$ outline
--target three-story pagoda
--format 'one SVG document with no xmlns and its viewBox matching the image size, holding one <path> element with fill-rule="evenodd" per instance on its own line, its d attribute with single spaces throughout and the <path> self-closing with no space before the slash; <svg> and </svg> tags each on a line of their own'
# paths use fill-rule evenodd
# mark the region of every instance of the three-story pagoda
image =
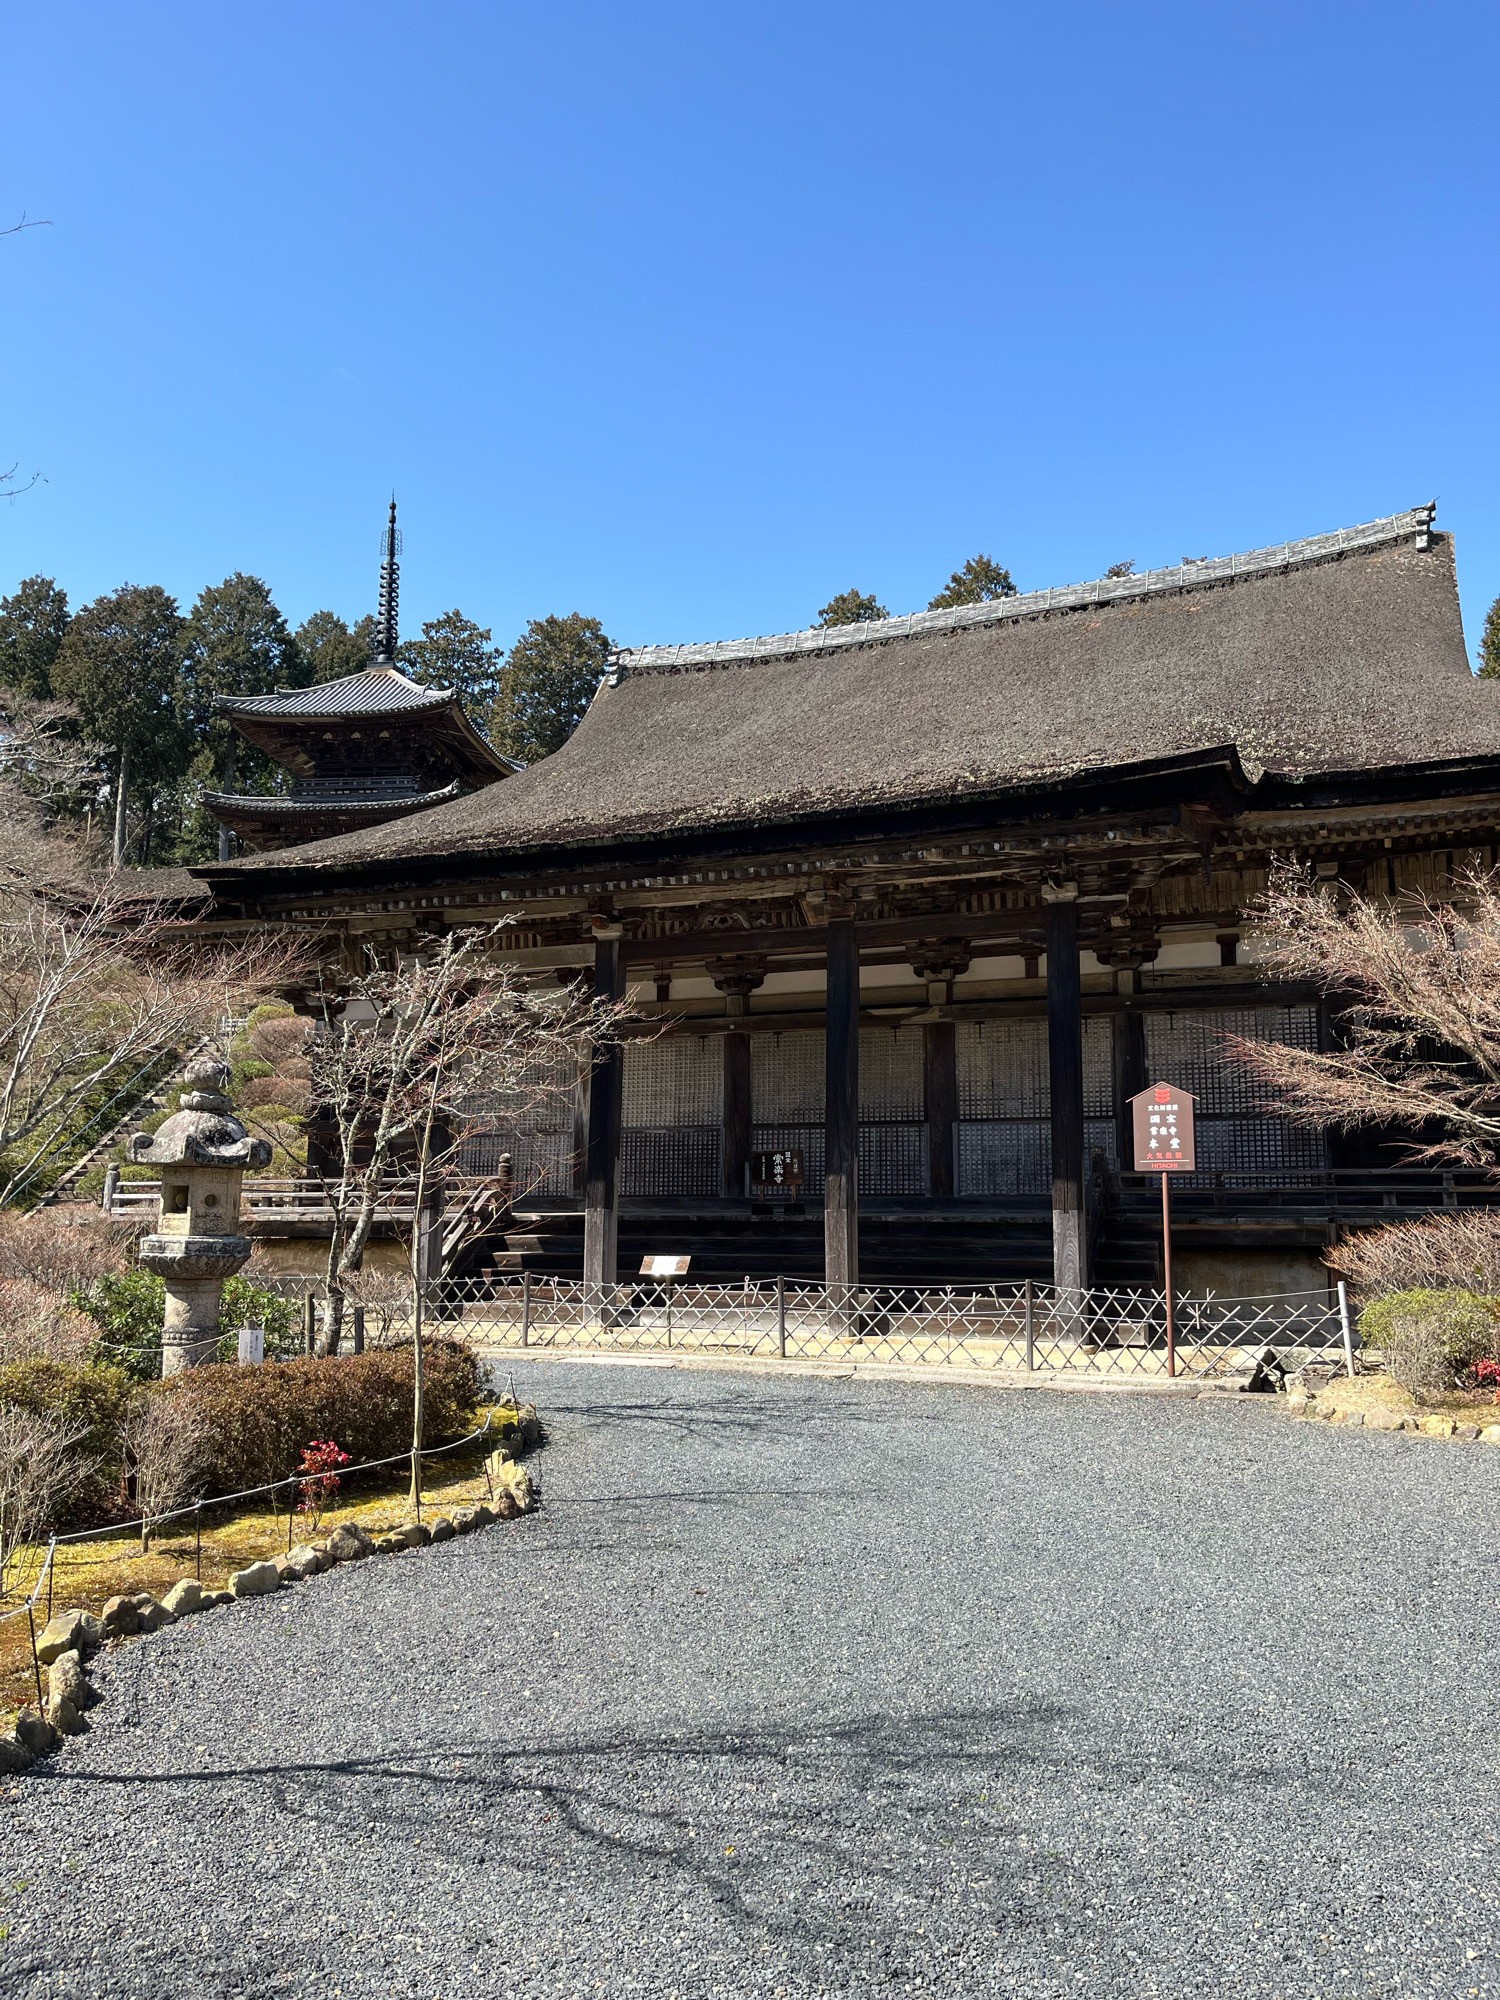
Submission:
<svg viewBox="0 0 1500 2000">
<path fill-rule="evenodd" d="M 243 737 L 290 774 L 286 790 L 272 794 L 207 793 L 204 803 L 214 818 L 250 851 L 277 850 L 398 820 L 492 784 L 518 768 L 490 745 L 469 720 L 454 690 L 424 687 L 397 667 L 399 547 L 394 498 L 384 540 L 375 656 L 362 672 L 310 687 L 281 688 L 264 695 L 215 698 L 215 713 L 229 720 Z"/>
</svg>

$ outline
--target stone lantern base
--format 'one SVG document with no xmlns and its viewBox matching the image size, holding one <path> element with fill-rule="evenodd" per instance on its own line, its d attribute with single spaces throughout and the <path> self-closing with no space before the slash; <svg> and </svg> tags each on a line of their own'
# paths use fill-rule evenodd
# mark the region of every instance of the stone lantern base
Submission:
<svg viewBox="0 0 1500 2000">
<path fill-rule="evenodd" d="M 170 1237 L 151 1235 L 141 1240 L 138 1255 L 140 1265 L 163 1278 L 166 1294 L 163 1334 L 163 1377 L 212 1360 L 219 1336 L 218 1317 L 223 1280 L 244 1266 L 253 1249 L 249 1239 L 238 1235 Z"/>
</svg>

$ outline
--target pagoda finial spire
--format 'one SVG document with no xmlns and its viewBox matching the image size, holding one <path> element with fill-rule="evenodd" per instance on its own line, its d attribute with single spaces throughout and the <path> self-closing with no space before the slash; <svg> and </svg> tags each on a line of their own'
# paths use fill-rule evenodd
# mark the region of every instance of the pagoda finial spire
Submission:
<svg viewBox="0 0 1500 2000">
<path fill-rule="evenodd" d="M 394 665 L 399 639 L 399 557 L 402 541 L 396 524 L 397 514 L 394 492 L 390 502 L 388 524 L 383 536 L 377 621 L 375 665 Z"/>
</svg>

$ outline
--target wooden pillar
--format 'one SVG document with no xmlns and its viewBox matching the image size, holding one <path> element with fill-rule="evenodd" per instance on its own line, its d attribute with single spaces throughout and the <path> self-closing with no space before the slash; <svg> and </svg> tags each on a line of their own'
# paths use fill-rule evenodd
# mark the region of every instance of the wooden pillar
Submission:
<svg viewBox="0 0 1500 2000">
<path fill-rule="evenodd" d="M 840 916 L 828 921 L 825 1101 L 825 1281 L 831 1286 L 846 1286 L 858 1283 L 858 1206 L 857 1183 L 859 1081 L 859 951 L 854 919 Z"/>
<path fill-rule="evenodd" d="M 928 1193 L 933 1197 L 952 1197 L 956 1192 L 956 1139 L 958 1119 L 958 1103 L 955 1024 L 949 1020 L 924 1024 L 924 1093 L 929 1155 Z"/>
<path fill-rule="evenodd" d="M 723 1191 L 726 1196 L 743 1197 L 747 1190 L 752 1134 L 752 1068 L 750 1035 L 744 1030 L 732 1030 L 724 1036 L 723 1063 Z"/>
<path fill-rule="evenodd" d="M 1084 1142 L 1081 988 L 1076 901 L 1054 902 L 1048 906 L 1046 943 L 1052 1182 L 1053 1283 L 1062 1290 L 1081 1290 L 1088 1285 Z"/>
<path fill-rule="evenodd" d="M 1132 970 L 1116 973 L 1116 987 L 1123 1003 L 1111 1020 L 1112 1096 L 1116 1127 L 1116 1151 L 1121 1171 L 1130 1172 L 1133 1165 L 1133 1135 L 1130 1099 L 1147 1087 L 1145 1020 L 1134 999 L 1136 976 Z"/>
<path fill-rule="evenodd" d="M 584 1212 L 584 1278 L 587 1296 L 602 1306 L 617 1277 L 618 1185 L 622 1097 L 622 1047 L 612 1040 L 595 1051 L 588 1074 L 586 1116 Z M 623 991 L 619 935 L 596 938 L 593 991 L 602 1000 L 619 1000 Z"/>
<path fill-rule="evenodd" d="M 723 1125 L 722 1186 L 726 1197 L 744 1196 L 747 1187 L 752 1135 L 752 1073 L 749 1031 L 735 1027 L 725 1035 L 723 1058 Z M 736 955 L 706 961 L 706 968 L 719 991 L 725 995 L 726 1011 L 731 1019 L 743 1020 L 749 1012 L 750 995 L 765 981 L 766 962 L 763 956 Z"/>
</svg>

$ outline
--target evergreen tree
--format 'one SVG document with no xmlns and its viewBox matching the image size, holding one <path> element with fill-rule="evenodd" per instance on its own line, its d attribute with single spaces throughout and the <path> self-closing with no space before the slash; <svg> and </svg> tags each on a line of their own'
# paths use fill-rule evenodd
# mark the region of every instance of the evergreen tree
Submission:
<svg viewBox="0 0 1500 2000">
<path fill-rule="evenodd" d="M 318 610 L 295 631 L 294 640 L 308 677 L 306 685 L 318 685 L 364 671 L 370 665 L 375 649 L 375 618 L 368 614 L 356 622 L 352 630 L 343 618 L 330 610 Z"/>
<path fill-rule="evenodd" d="M 853 587 L 833 597 L 819 612 L 817 623 L 821 629 L 886 619 L 891 614 L 873 595 L 863 594 Z"/>
<path fill-rule="evenodd" d="M 1496 597 L 1489 609 L 1484 622 L 1477 658 L 1479 677 L 1500 679 L 1500 596 Z"/>
<path fill-rule="evenodd" d="M 230 720 L 214 715 L 215 697 L 265 695 L 280 687 L 304 685 L 308 674 L 293 637 L 265 582 L 239 571 L 217 585 L 205 587 L 195 601 L 183 631 L 177 701 L 180 722 L 197 749 L 208 751 L 207 790 L 263 789 L 275 768 L 246 742 Z M 229 835 L 221 828 L 216 841 L 220 860 L 229 859 Z M 200 858 L 201 826 L 182 858 Z"/>
<path fill-rule="evenodd" d="M 512 647 L 501 672 L 499 695 L 489 715 L 488 734 L 501 753 L 529 764 L 558 750 L 581 721 L 607 669 L 613 646 L 597 619 L 574 614 L 532 620 Z"/>
<path fill-rule="evenodd" d="M 494 705 L 499 693 L 503 651 L 491 643 L 491 630 L 478 626 L 455 609 L 423 624 L 421 639 L 403 642 L 398 649 L 398 665 L 413 679 L 428 687 L 452 689 L 474 717 L 484 716 Z"/>
<path fill-rule="evenodd" d="M 51 670 L 68 625 L 67 596 L 54 580 L 38 575 L 24 579 L 11 596 L 0 598 L 0 682 L 32 700 L 47 700 L 53 696 Z"/>
<path fill-rule="evenodd" d="M 104 749 L 112 774 L 115 804 L 114 859 L 118 866 L 126 859 L 129 806 L 134 797 L 144 805 L 140 858 L 149 857 L 158 793 L 181 778 L 191 757 L 191 740 L 182 722 L 177 700 L 183 621 L 176 601 L 160 587 L 125 585 L 81 608 L 69 624 L 52 669 L 53 691 L 76 708 L 85 734 Z"/>
<path fill-rule="evenodd" d="M 928 610 L 954 608 L 998 600 L 1018 594 L 1010 572 L 987 555 L 977 554 L 951 575 L 947 585 L 929 602 Z"/>
</svg>

